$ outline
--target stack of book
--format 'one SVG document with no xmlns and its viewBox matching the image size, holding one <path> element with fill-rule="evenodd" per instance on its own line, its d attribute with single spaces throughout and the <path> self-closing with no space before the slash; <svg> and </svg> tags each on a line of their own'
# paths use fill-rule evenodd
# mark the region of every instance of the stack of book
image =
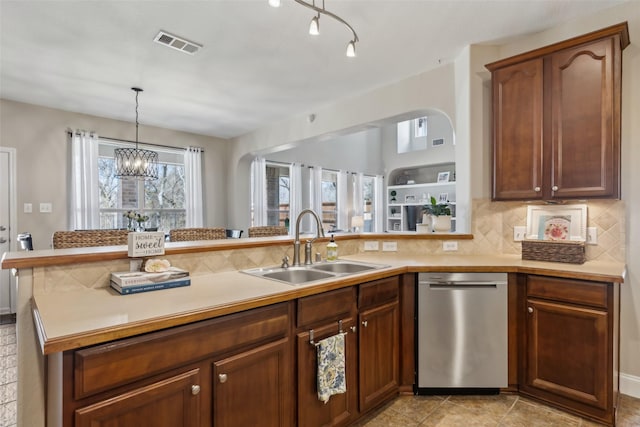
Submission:
<svg viewBox="0 0 640 427">
<path fill-rule="evenodd" d="M 155 273 L 143 272 L 112 272 L 110 284 L 113 289 L 123 295 L 185 286 L 189 286 L 191 282 L 188 271 L 180 269 L 172 266 L 168 271 Z"/>
</svg>

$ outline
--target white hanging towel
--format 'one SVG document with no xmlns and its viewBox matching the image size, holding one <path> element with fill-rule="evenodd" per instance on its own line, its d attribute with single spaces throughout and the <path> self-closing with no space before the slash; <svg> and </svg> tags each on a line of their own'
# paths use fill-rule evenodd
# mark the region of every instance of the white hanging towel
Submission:
<svg viewBox="0 0 640 427">
<path fill-rule="evenodd" d="M 318 399 L 326 404 L 332 395 L 340 394 L 346 392 L 345 362 L 345 333 L 338 334 L 319 341 L 316 345 L 317 351 L 317 381 Z"/>
</svg>

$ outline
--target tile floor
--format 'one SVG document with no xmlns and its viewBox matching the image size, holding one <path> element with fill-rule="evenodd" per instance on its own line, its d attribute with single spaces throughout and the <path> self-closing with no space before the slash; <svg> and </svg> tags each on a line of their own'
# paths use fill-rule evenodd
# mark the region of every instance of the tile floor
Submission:
<svg viewBox="0 0 640 427">
<path fill-rule="evenodd" d="M 595 427 L 599 425 L 512 394 L 502 394 L 495 396 L 402 396 L 379 409 L 358 423 L 357 427 L 452 427 L 493 426 L 516 427 Z M 0 427 L 16 427 L 16 388 L 17 366 L 15 324 L 0 324 Z M 617 427 L 640 427 L 640 399 L 623 395 L 618 415 Z"/>
<path fill-rule="evenodd" d="M 15 324 L 0 324 L 0 427 L 12 427 L 16 426 L 16 402 L 17 360 L 16 341 Z"/>
</svg>

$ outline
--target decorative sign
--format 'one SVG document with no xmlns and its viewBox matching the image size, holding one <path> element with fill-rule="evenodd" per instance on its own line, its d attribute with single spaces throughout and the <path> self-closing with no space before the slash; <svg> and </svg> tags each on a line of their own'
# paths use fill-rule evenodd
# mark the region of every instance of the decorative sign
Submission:
<svg viewBox="0 0 640 427">
<path fill-rule="evenodd" d="M 132 232 L 128 234 L 128 257 L 143 257 L 161 255 L 165 254 L 164 242 L 165 244 L 165 237 L 164 232 Z"/>
</svg>

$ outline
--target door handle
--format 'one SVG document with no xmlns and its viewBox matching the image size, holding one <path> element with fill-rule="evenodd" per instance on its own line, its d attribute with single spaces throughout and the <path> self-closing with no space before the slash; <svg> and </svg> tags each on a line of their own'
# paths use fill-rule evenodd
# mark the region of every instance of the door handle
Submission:
<svg viewBox="0 0 640 427">
<path fill-rule="evenodd" d="M 199 385 L 192 385 L 191 387 L 191 391 L 192 395 L 198 395 L 201 389 Z"/>
<path fill-rule="evenodd" d="M 528 307 L 527 309 L 528 313 L 533 313 L 534 309 L 532 307 Z"/>
<path fill-rule="evenodd" d="M 227 380 L 228 379 L 227 374 L 219 374 L 219 382 L 221 383 L 225 383 Z"/>
<path fill-rule="evenodd" d="M 368 321 L 366 320 L 364 321 L 362 321 L 362 325 L 365 327 L 369 326 L 368 325 Z"/>
</svg>

